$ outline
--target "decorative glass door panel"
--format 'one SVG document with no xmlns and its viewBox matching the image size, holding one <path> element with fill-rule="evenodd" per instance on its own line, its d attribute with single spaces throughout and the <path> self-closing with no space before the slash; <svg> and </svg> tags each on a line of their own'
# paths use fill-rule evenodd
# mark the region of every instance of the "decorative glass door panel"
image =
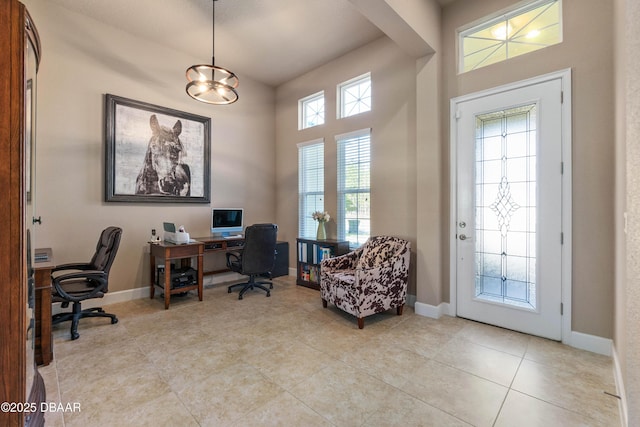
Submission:
<svg viewBox="0 0 640 427">
<path fill-rule="evenodd" d="M 475 297 L 498 303 L 536 310 L 536 285 L 535 281 L 536 259 L 535 217 L 536 201 L 536 104 L 476 116 L 475 168 L 476 172 L 475 195 L 475 235 L 476 249 Z"/>
</svg>

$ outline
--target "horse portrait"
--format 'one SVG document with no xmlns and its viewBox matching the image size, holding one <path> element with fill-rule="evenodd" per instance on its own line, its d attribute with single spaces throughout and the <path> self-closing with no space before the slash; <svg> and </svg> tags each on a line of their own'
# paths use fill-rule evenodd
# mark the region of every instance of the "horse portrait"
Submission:
<svg viewBox="0 0 640 427">
<path fill-rule="evenodd" d="M 184 147 L 180 139 L 182 131 L 182 122 L 178 119 L 172 128 L 161 125 L 154 113 L 150 118 L 151 137 L 148 143 L 142 167 L 136 179 L 135 194 L 141 195 L 191 196 L 191 173 L 189 165 L 182 162 L 182 158 L 185 153 Z"/>
</svg>

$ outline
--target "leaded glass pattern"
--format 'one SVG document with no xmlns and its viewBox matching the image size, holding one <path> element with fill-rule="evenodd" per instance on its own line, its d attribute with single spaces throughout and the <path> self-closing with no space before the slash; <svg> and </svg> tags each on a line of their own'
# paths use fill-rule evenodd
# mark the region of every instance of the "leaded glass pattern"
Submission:
<svg viewBox="0 0 640 427">
<path fill-rule="evenodd" d="M 475 255 L 476 259 L 475 296 L 484 300 L 536 310 L 536 208 L 537 204 L 536 167 L 537 138 L 536 127 L 536 104 L 481 115 L 476 117 L 475 165 L 476 170 L 475 211 Z"/>
<path fill-rule="evenodd" d="M 460 55 L 459 72 L 466 72 L 556 44 L 562 42 L 562 27 L 561 0 L 538 0 L 523 7 L 489 20 L 459 33 Z"/>
</svg>

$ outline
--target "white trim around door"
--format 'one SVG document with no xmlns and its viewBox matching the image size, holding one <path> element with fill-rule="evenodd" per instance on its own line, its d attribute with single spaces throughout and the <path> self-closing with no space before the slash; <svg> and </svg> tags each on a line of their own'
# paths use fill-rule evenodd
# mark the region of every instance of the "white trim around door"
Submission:
<svg viewBox="0 0 640 427">
<path fill-rule="evenodd" d="M 457 119 L 458 104 L 489 96 L 554 80 L 560 80 L 562 101 L 561 110 L 561 143 L 563 175 L 561 192 L 562 210 L 561 219 L 563 236 L 563 242 L 561 250 L 561 262 L 562 342 L 566 344 L 572 345 L 571 311 L 572 229 L 571 225 L 572 213 L 572 183 L 571 152 L 572 148 L 571 139 L 571 69 L 567 69 L 559 71 L 490 89 L 483 91 L 454 98 L 450 102 L 450 192 L 450 302 L 448 308 L 449 314 L 455 316 L 457 312 L 457 245 L 457 220 L 458 208 L 457 204 L 458 194 L 457 170 L 458 148 Z"/>
</svg>

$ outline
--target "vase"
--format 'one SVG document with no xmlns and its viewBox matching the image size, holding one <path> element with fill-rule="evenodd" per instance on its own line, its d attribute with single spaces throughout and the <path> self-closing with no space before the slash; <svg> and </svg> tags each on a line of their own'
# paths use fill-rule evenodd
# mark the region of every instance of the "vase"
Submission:
<svg viewBox="0 0 640 427">
<path fill-rule="evenodd" d="M 326 238 L 325 222 L 323 221 L 318 221 L 317 237 L 316 235 L 317 240 L 325 240 Z"/>
</svg>

